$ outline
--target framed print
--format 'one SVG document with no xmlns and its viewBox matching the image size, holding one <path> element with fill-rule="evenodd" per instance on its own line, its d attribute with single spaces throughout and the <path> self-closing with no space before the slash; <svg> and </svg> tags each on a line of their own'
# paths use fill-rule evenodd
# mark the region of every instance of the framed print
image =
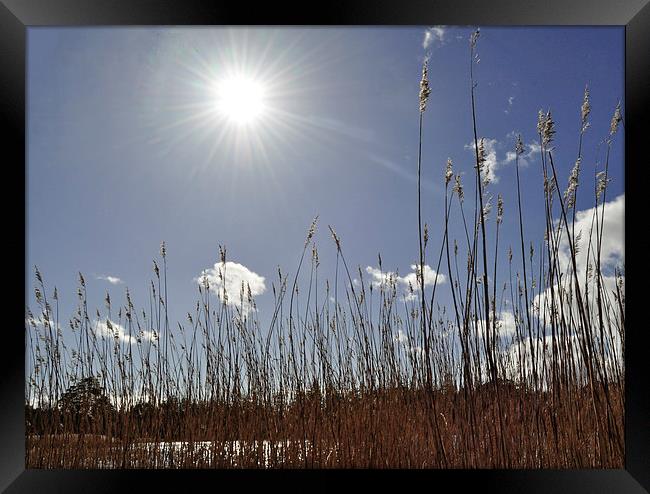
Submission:
<svg viewBox="0 0 650 494">
<path fill-rule="evenodd" d="M 8 330 L 3 361 L 2 486 L 7 492 L 115 490 L 139 484 L 173 491 L 215 482 L 329 480 L 383 482 L 387 475 L 499 492 L 647 492 L 650 478 L 645 342 L 639 293 L 643 244 L 635 218 L 639 209 L 647 92 L 650 7 L 642 0 L 619 6 L 604 2 L 561 4 L 375 2 L 323 7 L 319 13 L 188 2 L 3 2 L 2 92 L 11 185 L 25 206 L 24 215 L 7 214 L 17 224 L 20 268 L 23 331 Z"/>
</svg>

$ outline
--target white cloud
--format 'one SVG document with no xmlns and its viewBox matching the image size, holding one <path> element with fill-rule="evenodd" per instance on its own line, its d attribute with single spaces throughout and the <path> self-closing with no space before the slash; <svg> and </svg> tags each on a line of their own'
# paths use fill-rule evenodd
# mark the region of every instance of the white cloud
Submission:
<svg viewBox="0 0 650 494">
<path fill-rule="evenodd" d="M 623 267 L 624 259 L 624 194 L 605 204 L 604 214 L 601 262 L 603 273 L 603 292 L 605 297 L 611 298 L 616 290 L 616 280 L 611 272 L 614 267 Z M 553 343 L 552 335 L 547 334 L 545 338 L 540 336 L 524 337 L 519 341 L 514 341 L 507 349 L 504 356 L 506 378 L 517 380 L 531 376 L 534 362 L 541 379 L 543 388 L 548 386 L 547 378 L 551 373 L 543 371 L 544 366 L 548 367 L 552 361 Z M 590 299 L 588 311 L 591 315 L 592 321 L 598 321 L 596 305 L 593 299 L 596 288 L 595 277 L 585 284 L 588 261 L 593 264 L 593 248 L 588 258 L 587 252 L 590 232 L 597 233 L 592 225 L 594 208 L 576 212 L 575 230 L 576 236 L 581 232 L 580 248 L 576 260 L 576 264 L 581 291 L 584 297 L 586 287 L 589 287 Z M 580 319 L 576 298 L 570 299 L 569 295 L 574 292 L 569 284 L 573 282 L 572 268 L 568 238 L 564 235 L 560 240 L 559 253 L 560 268 L 563 274 L 562 286 L 553 285 L 557 311 L 561 308 L 566 318 L 572 317 L 576 321 Z M 605 341 L 601 341 L 599 331 L 594 331 L 591 337 L 598 348 L 603 344 L 605 357 L 604 363 L 609 376 L 622 371 L 622 346 L 621 336 L 616 327 L 605 331 Z M 565 340 L 565 351 L 569 348 L 578 373 L 585 377 L 587 372 L 583 354 L 580 348 L 582 336 L 578 332 L 568 334 Z M 549 288 L 535 296 L 531 306 L 540 308 L 540 317 L 548 320 L 551 315 L 551 297 Z M 514 335 L 516 331 L 512 314 L 502 313 L 500 318 L 504 324 L 502 333 Z M 610 300 L 602 307 L 616 307 L 616 303 Z M 564 294 L 562 303 L 557 302 L 561 290 Z"/>
<path fill-rule="evenodd" d="M 499 314 L 497 314 L 497 320 L 496 329 L 498 337 L 506 338 L 510 338 L 516 334 L 516 322 L 515 317 L 513 313 L 509 311 L 503 311 Z"/>
<path fill-rule="evenodd" d="M 600 260 L 604 286 L 608 294 L 616 290 L 616 281 L 612 271 L 616 267 L 622 268 L 624 264 L 624 206 L 625 202 L 624 193 L 610 202 L 605 203 L 603 216 L 602 205 L 598 207 L 599 221 L 602 231 L 602 238 Z M 576 212 L 575 219 L 575 241 L 577 246 L 576 267 L 578 278 L 581 282 L 581 290 L 585 291 L 584 281 L 588 270 L 593 270 L 596 256 L 596 223 L 594 219 L 595 208 L 590 208 L 586 210 Z M 559 251 L 558 255 L 560 268 L 564 274 L 563 282 L 571 283 L 573 279 L 573 267 L 571 259 L 571 251 L 566 229 L 563 229 L 559 245 Z M 549 294 L 545 292 L 536 296 L 534 302 L 537 307 L 543 308 L 545 304 L 545 297 Z M 595 276 L 593 276 L 588 287 L 591 292 L 594 288 Z"/>
<path fill-rule="evenodd" d="M 105 276 L 101 275 L 96 277 L 97 280 L 103 280 L 109 282 L 109 283 L 114 285 L 123 283 L 123 281 L 118 277 L 107 275 Z"/>
<path fill-rule="evenodd" d="M 514 335 L 516 332 L 516 322 L 515 317 L 512 312 L 506 311 L 502 311 L 497 322 L 497 327 L 499 335 L 507 337 Z"/>
<path fill-rule="evenodd" d="M 402 298 L 407 302 L 415 300 L 418 297 L 414 294 L 420 290 L 420 286 L 416 274 L 419 270 L 419 265 L 413 264 L 410 267 L 412 271 L 403 277 L 392 271 L 382 271 L 378 268 L 367 266 L 366 271 L 371 277 L 370 283 L 374 288 L 389 287 L 392 285 L 400 285 L 403 289 Z M 438 285 L 446 282 L 446 277 L 442 274 L 435 271 L 428 265 L 424 265 L 424 283 L 425 287 L 433 286 L 436 282 L 436 277 Z"/>
<path fill-rule="evenodd" d="M 508 97 L 508 105 L 506 109 L 504 111 L 505 114 L 509 114 L 514 102 L 515 98 L 515 96 L 512 96 Z"/>
<path fill-rule="evenodd" d="M 499 314 L 497 314 L 496 332 L 497 336 L 507 340 L 516 334 L 516 322 L 515 317 L 511 311 L 503 311 Z M 479 319 L 477 325 L 479 336 L 484 337 L 485 335 L 485 319 Z M 490 322 L 494 319 L 490 316 Z"/>
<path fill-rule="evenodd" d="M 495 173 L 504 166 L 515 162 L 516 156 L 514 150 L 507 151 L 503 159 L 499 159 L 497 150 L 504 147 L 497 139 L 484 138 L 485 158 L 486 160 L 484 165 L 491 183 L 499 183 L 499 178 Z M 534 141 L 524 145 L 525 149 L 524 153 L 519 158 L 519 164 L 526 167 L 532 159 L 541 151 L 540 145 Z M 473 141 L 464 146 L 465 149 L 474 152 L 475 146 Z M 513 139 L 517 136 L 513 131 L 506 136 Z"/>
<path fill-rule="evenodd" d="M 365 271 L 371 276 L 371 283 L 373 287 L 378 288 L 384 285 L 388 285 L 393 282 L 397 283 L 397 277 L 395 273 L 390 271 L 386 272 L 382 272 L 379 268 L 368 266 Z"/>
<path fill-rule="evenodd" d="M 504 354 L 503 362 L 506 378 L 517 382 L 530 381 L 534 368 L 536 369 L 543 389 L 548 389 L 550 377 L 552 373 L 549 368 L 553 358 L 553 335 L 546 335 L 546 337 L 525 337 L 509 346 Z M 575 370 L 579 377 L 587 378 L 588 373 L 581 347 L 580 336 L 573 334 L 562 340 L 563 355 L 570 354 L 575 364 Z M 612 376 L 623 371 L 622 345 L 618 336 L 614 331 L 615 347 L 613 351 L 607 350 L 604 363 L 608 375 Z M 556 336 L 556 352 L 558 349 L 559 340 Z"/>
<path fill-rule="evenodd" d="M 429 48 L 434 42 L 440 45 L 444 44 L 445 42 L 446 29 L 442 26 L 434 26 L 425 30 L 424 37 L 422 45 L 425 50 Z"/>
<path fill-rule="evenodd" d="M 428 286 L 433 286 L 436 282 L 436 276 L 438 279 L 438 283 L 442 284 L 446 281 L 446 277 L 444 275 L 437 273 L 428 265 L 424 265 L 424 282 L 425 288 Z M 417 274 L 419 271 L 419 265 L 412 264 L 410 267 L 413 271 L 405 276 L 406 277 L 399 278 L 399 281 L 407 286 L 412 286 L 414 290 L 419 290 L 419 284 L 417 280 Z"/>
<path fill-rule="evenodd" d="M 527 337 L 510 345 L 504 355 L 505 378 L 518 382 L 525 382 L 529 380 L 534 368 L 538 369 L 538 372 L 543 375 L 540 371 L 543 367 L 548 350 L 547 346 L 545 350 L 544 339 L 535 337 L 531 338 Z"/>
<path fill-rule="evenodd" d="M 398 334 L 394 336 L 394 340 L 404 347 L 405 351 L 409 354 L 422 357 L 424 354 L 422 347 L 413 344 L 411 340 L 408 335 L 401 330 L 398 330 Z"/>
<path fill-rule="evenodd" d="M 540 144 L 532 140 L 530 143 L 524 144 L 524 152 L 519 157 L 519 164 L 522 166 L 527 166 L 534 157 L 541 152 L 541 148 Z M 502 163 L 503 165 L 507 165 L 516 161 L 516 155 L 514 150 L 510 150 L 506 152 L 506 156 Z M 517 133 L 515 131 L 511 131 L 507 136 L 513 143 L 517 137 Z"/>
<path fill-rule="evenodd" d="M 130 335 L 128 330 L 118 323 L 108 319 L 104 320 L 95 320 L 94 323 L 95 334 L 100 337 L 105 338 L 113 338 L 116 340 L 129 344 L 137 344 L 139 339 L 141 342 L 146 340 L 149 341 L 153 340 L 155 337 L 153 333 L 148 331 L 139 331 L 136 329 L 132 330 L 132 334 Z"/>
<path fill-rule="evenodd" d="M 419 270 L 419 265 L 413 264 L 410 267 L 413 271 L 402 277 L 391 271 L 381 271 L 380 269 L 369 266 L 366 268 L 366 272 L 371 275 L 371 284 L 375 287 L 379 287 L 383 285 L 392 283 L 404 285 L 406 287 L 412 287 L 415 291 L 419 290 L 419 285 L 416 274 Z M 424 283 L 425 287 L 434 285 L 437 276 L 439 284 L 446 283 L 446 278 L 443 274 L 437 273 L 428 265 L 424 265 Z"/>
<path fill-rule="evenodd" d="M 49 329 L 53 330 L 57 329 L 60 330 L 62 325 L 54 323 L 56 322 L 50 319 L 46 320 L 43 314 L 38 317 L 31 316 L 25 319 L 26 326 L 41 327 L 45 329 Z"/>
<path fill-rule="evenodd" d="M 599 221 L 602 227 L 601 263 L 604 268 L 611 268 L 624 262 L 624 234 L 625 200 L 624 193 L 609 202 L 605 203 L 604 212 L 604 217 L 602 217 L 602 206 L 597 207 L 600 217 Z M 578 272 L 584 275 L 586 272 L 588 260 L 588 245 L 590 233 L 594 236 L 591 242 L 595 242 L 596 231 L 595 224 L 592 224 L 595 208 L 576 212 L 575 227 L 575 236 L 581 235 L 581 242 L 576 261 Z M 560 245 L 561 258 L 566 266 L 570 259 L 570 250 L 568 240 L 565 234 Z M 593 264 L 593 247 L 589 258 Z"/>
<path fill-rule="evenodd" d="M 487 177 L 489 178 L 490 182 L 497 183 L 499 180 L 495 173 L 500 163 L 497 160 L 496 147 L 498 143 L 497 139 L 483 138 L 485 153 L 484 174 L 487 173 Z M 465 145 L 465 149 L 469 149 L 474 152 L 476 145 L 472 142 Z"/>
<path fill-rule="evenodd" d="M 221 262 L 217 263 L 211 268 L 205 269 L 196 279 L 197 283 L 201 285 L 207 280 L 210 290 L 214 292 L 220 299 L 230 305 L 240 308 L 245 314 L 253 309 L 251 301 L 248 300 L 249 291 L 252 298 L 264 293 L 266 289 L 265 282 L 265 278 L 252 271 L 243 265 L 232 261 L 227 261 L 225 264 Z M 243 297 L 240 295 L 243 288 Z"/>
<path fill-rule="evenodd" d="M 603 221 L 601 205 L 598 209 L 599 219 L 603 229 L 601 249 L 602 296 L 606 299 L 602 306 L 606 312 L 618 306 L 613 298 L 617 290 L 617 281 L 613 272 L 614 268 L 624 269 L 624 194 L 605 204 Z M 576 212 L 575 225 L 575 237 L 580 236 L 576 258 L 576 269 L 583 301 L 588 288 L 589 296 L 587 314 L 598 325 L 598 312 L 595 296 L 597 289 L 594 265 L 596 253 L 595 246 L 596 230 L 594 221 L 592 226 L 595 208 Z M 572 284 L 574 280 L 569 241 L 564 231 L 559 246 L 559 258 L 560 268 L 563 274 L 561 287 L 554 285 L 556 309 L 562 309 L 567 317 L 571 314 L 575 321 L 581 318 Z M 532 300 L 533 313 L 540 312 L 540 316 L 550 317 L 552 301 L 550 287 Z M 607 347 L 606 365 L 612 367 L 614 355 L 620 355 L 622 346 L 617 330 L 612 331 L 614 341 L 599 342 Z M 557 301 L 560 290 L 564 295 L 561 307 Z M 592 235 L 591 248 L 589 244 L 589 236 Z M 592 272 L 591 277 L 587 280 L 588 271 Z M 599 340 L 599 334 L 594 334 L 595 340 Z M 624 283 L 624 272 L 620 276 Z"/>
</svg>

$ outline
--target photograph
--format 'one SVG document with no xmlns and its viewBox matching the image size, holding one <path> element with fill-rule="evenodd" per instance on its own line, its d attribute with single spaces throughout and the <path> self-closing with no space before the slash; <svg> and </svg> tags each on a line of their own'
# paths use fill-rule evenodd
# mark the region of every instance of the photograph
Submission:
<svg viewBox="0 0 650 494">
<path fill-rule="evenodd" d="M 24 461 L 26 469 L 554 469 L 624 469 L 626 464 L 625 229 L 626 26 L 616 25 L 572 26 L 419 25 L 407 26 L 35 26 L 25 28 L 25 306 Z"/>
</svg>

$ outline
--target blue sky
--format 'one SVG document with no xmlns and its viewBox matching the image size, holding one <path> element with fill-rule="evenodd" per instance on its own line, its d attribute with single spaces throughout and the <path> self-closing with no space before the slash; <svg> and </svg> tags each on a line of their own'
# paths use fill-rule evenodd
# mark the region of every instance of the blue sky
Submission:
<svg viewBox="0 0 650 494">
<path fill-rule="evenodd" d="M 431 91 L 423 131 L 424 218 L 431 230 L 429 259 L 435 258 L 441 242 L 445 162 L 451 157 L 456 172 L 464 173 L 468 192 L 473 163 L 468 39 L 473 27 L 222 29 L 214 28 L 28 28 L 28 70 L 27 257 L 31 284 L 31 267 L 38 264 L 48 287 L 58 286 L 62 320 L 71 318 L 75 306 L 77 271 L 87 278 L 91 307 L 100 307 L 107 290 L 115 301 L 123 302 L 127 285 L 138 308 L 148 306 L 147 287 L 162 239 L 167 243 L 171 320 L 182 320 L 197 300 L 196 277 L 218 261 L 218 244 L 227 246 L 229 259 L 265 278 L 257 298 L 259 320 L 267 322 L 273 305 L 270 287 L 279 265 L 286 274 L 295 271 L 311 219 L 320 214 L 318 240 L 322 277 L 333 278 L 335 251 L 326 226 L 332 224 L 341 238 L 348 266 L 375 267 L 379 251 L 385 267 L 406 276 L 418 255 L 416 193 L 419 82 L 423 59 L 428 53 Z M 495 180 L 489 187 L 495 198 L 501 192 L 506 208 L 499 244 L 502 266 L 509 245 L 517 246 L 515 170 L 506 153 L 514 148 L 513 130 L 534 150 L 538 109 L 551 109 L 556 125 L 555 160 L 563 187 L 576 158 L 583 88 L 589 84 L 592 110 L 584 142 L 583 172 L 587 178 L 603 166 L 605 138 L 614 108 L 624 94 L 624 31 L 621 27 L 573 28 L 486 28 L 481 29 L 476 67 L 478 132 L 493 153 Z M 252 124 L 243 128 L 223 119 L 215 109 L 214 85 L 234 72 L 259 81 L 266 91 L 268 111 Z M 538 244 L 543 234 L 543 209 L 539 155 L 533 152 L 521 171 L 526 236 Z M 623 138 L 617 138 L 612 147 L 608 201 L 624 193 Z M 578 211 L 594 206 L 592 193 L 578 193 Z M 451 238 L 463 238 L 460 224 L 452 221 Z M 450 299 L 443 289 L 440 301 Z"/>
</svg>

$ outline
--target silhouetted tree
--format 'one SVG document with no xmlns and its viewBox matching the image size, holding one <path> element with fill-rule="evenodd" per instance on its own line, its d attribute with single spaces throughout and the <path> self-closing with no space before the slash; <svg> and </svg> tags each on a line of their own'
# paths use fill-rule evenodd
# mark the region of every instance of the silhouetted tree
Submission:
<svg viewBox="0 0 650 494">
<path fill-rule="evenodd" d="M 110 401 L 99 381 L 96 377 L 88 377 L 80 380 L 65 391 L 58 403 L 58 408 L 61 412 L 64 429 L 75 432 L 85 432 L 104 433 L 110 419 L 116 412 L 115 408 Z"/>
</svg>

